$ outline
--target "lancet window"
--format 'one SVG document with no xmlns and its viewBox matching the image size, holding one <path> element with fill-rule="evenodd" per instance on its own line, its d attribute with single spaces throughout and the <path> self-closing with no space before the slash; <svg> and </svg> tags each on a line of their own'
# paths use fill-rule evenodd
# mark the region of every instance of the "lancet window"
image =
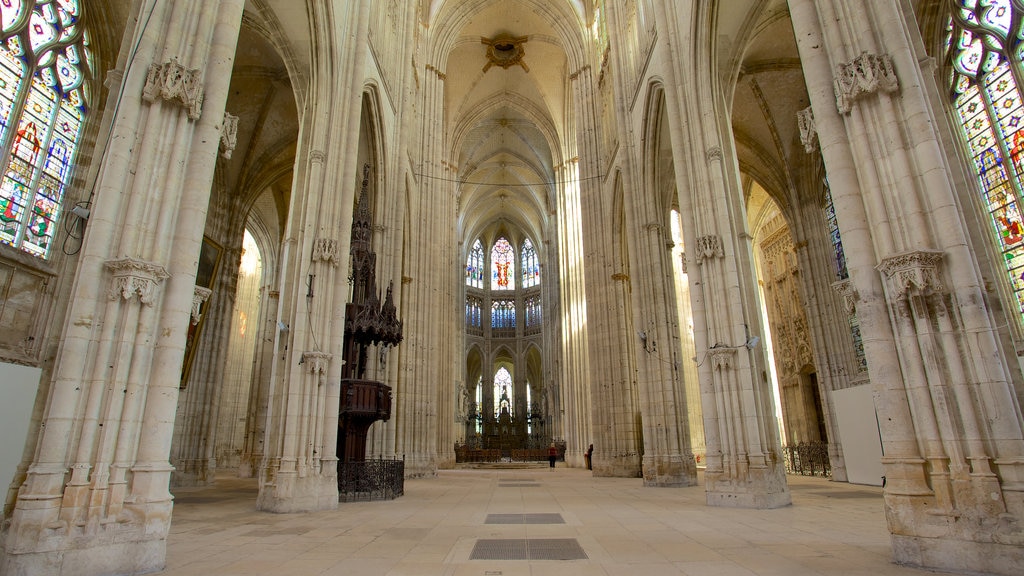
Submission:
<svg viewBox="0 0 1024 576">
<path fill-rule="evenodd" d="M 64 197 L 71 180 L 73 161 L 79 143 L 89 95 L 86 81 L 92 69 L 87 36 L 80 23 L 81 7 L 76 0 L 2 0 L 0 8 L 0 162 L 5 168 L 0 181 L 0 242 L 45 259 L 51 253 L 57 221 Z"/>
<path fill-rule="evenodd" d="M 491 267 L 492 273 L 491 290 L 513 290 L 515 287 L 514 269 L 515 253 L 511 245 L 507 239 L 503 237 L 497 240 L 494 245 L 491 252 Z"/>
<path fill-rule="evenodd" d="M 507 368 L 501 366 L 495 373 L 493 385 L 494 387 L 494 416 L 498 418 L 504 408 L 510 416 L 514 416 L 513 410 L 514 402 L 511 401 L 514 396 L 513 382 L 511 375 Z"/>
<path fill-rule="evenodd" d="M 466 285 L 475 288 L 483 288 L 484 266 L 484 253 L 482 245 L 478 238 L 474 243 L 467 257 L 466 272 Z"/>
<path fill-rule="evenodd" d="M 1018 309 L 1019 317 L 1024 320 L 1024 224 L 1021 213 L 1021 203 L 1024 173 L 1024 139 L 1020 87 L 1024 72 L 1020 63 L 1024 48 L 1021 40 L 1024 29 L 1021 10 L 1009 0 L 959 0 L 948 23 L 946 43 L 947 78 L 954 105 L 982 193 L 982 199 Z"/>
<path fill-rule="evenodd" d="M 523 241 L 521 252 L 521 259 L 522 287 L 527 288 L 540 284 L 540 268 L 536 250 L 532 242 L 528 238 Z"/>
</svg>

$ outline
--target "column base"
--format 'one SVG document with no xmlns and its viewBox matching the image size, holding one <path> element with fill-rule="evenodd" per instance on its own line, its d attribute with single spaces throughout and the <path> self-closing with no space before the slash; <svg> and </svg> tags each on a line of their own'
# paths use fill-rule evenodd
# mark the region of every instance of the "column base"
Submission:
<svg viewBox="0 0 1024 576">
<path fill-rule="evenodd" d="M 261 480 L 256 505 L 257 510 L 278 513 L 301 513 L 337 509 L 339 502 L 337 475 L 322 475 L 318 474 L 299 477 L 295 472 L 282 472 L 278 471 L 271 482 Z"/>
<path fill-rule="evenodd" d="M 643 469 L 644 487 L 685 487 L 697 485 L 696 465 L 693 458 L 678 455 L 652 456 L 645 456 L 643 460 Z"/>
<path fill-rule="evenodd" d="M 773 464 L 762 468 L 748 468 L 745 475 L 734 477 L 730 477 L 720 471 L 706 470 L 705 475 L 707 505 L 712 506 L 763 509 L 781 508 L 792 504 L 791 496 L 786 481 L 782 464 Z"/>
<path fill-rule="evenodd" d="M 1018 576 L 1024 563 L 1024 547 L 1020 542 L 1012 543 L 981 542 L 958 540 L 950 538 L 931 538 L 893 534 L 892 538 L 894 559 L 897 564 L 954 573 L 986 574 Z"/>
<path fill-rule="evenodd" d="M 0 573 L 10 576 L 35 576 L 41 574 L 56 576 L 96 576 L 112 574 L 146 574 L 162 571 L 166 564 L 166 539 L 144 541 L 131 541 L 97 545 L 90 543 L 88 548 L 82 548 L 15 554 L 0 550 Z"/>
<path fill-rule="evenodd" d="M 592 472 L 594 477 L 633 478 L 638 478 L 643 476 L 643 471 L 640 456 L 636 453 L 614 455 L 610 455 L 594 452 L 592 462 Z"/>
</svg>

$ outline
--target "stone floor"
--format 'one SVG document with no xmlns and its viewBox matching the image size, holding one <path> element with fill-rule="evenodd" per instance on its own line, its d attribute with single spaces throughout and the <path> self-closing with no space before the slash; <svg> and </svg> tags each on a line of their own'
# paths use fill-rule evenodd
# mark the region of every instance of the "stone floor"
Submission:
<svg viewBox="0 0 1024 576">
<path fill-rule="evenodd" d="M 879 488 L 835 483 L 823 479 L 789 476 L 793 506 L 775 510 L 716 509 L 704 505 L 704 488 L 644 488 L 639 479 L 594 478 L 588 471 L 558 467 L 533 469 L 448 470 L 434 478 L 405 481 L 405 495 L 393 501 L 346 503 L 329 512 L 281 515 L 255 511 L 256 482 L 219 476 L 216 487 L 177 489 L 164 576 L 235 575 L 460 575 L 487 576 L 552 575 L 668 575 L 725 576 L 861 575 L 865 576 L 922 575 L 929 572 L 893 565 Z"/>
</svg>

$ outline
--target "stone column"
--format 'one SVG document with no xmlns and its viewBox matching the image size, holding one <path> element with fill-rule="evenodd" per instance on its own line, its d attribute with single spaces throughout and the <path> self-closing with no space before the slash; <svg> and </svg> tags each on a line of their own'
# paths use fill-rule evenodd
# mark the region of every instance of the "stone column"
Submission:
<svg viewBox="0 0 1024 576">
<path fill-rule="evenodd" d="M 348 272 L 349 248 L 354 205 L 361 179 L 356 165 L 360 111 L 360 98 L 368 41 L 369 0 L 333 5 L 311 4 L 313 52 L 340 51 L 338 59 L 315 59 L 301 133 L 307 136 L 299 143 L 295 178 L 281 259 L 280 319 L 269 399 L 268 429 L 259 479 L 258 509 L 276 512 L 298 512 L 335 509 L 338 505 L 337 456 L 338 418 L 345 305 L 349 298 Z"/>
<path fill-rule="evenodd" d="M 728 107 L 706 79 L 719 77 L 708 35 L 713 31 L 712 16 L 707 5 L 698 3 L 691 6 L 662 5 L 667 41 L 660 44 L 666 66 L 666 100 L 675 166 L 689 166 L 688 172 L 677 171 L 677 189 L 687 255 L 695 264 L 688 269 L 707 449 L 706 488 L 708 505 L 771 508 L 790 504 L 771 395 L 766 377 L 763 347 L 745 345 L 751 336 L 760 334 L 760 317 L 741 189 L 727 124 L 720 121 Z M 701 56 L 695 59 L 677 58 L 668 48 Z"/>
<path fill-rule="evenodd" d="M 186 333 L 192 309 L 196 271 L 243 4 L 242 0 L 222 0 L 203 3 L 176 1 L 157 3 L 131 36 L 132 55 L 124 54 L 119 61 L 131 66 L 121 86 L 111 90 L 110 102 L 119 102 L 109 147 L 102 156 L 102 165 L 55 368 L 51 392 L 36 453 L 7 528 L 0 572 L 9 575 L 143 573 L 163 568 L 172 501 L 167 487 L 171 470 L 168 460 Z"/>
<path fill-rule="evenodd" d="M 576 137 L 579 160 L 571 164 L 563 177 L 573 183 L 565 189 L 565 205 L 559 212 L 564 215 L 559 227 L 567 235 L 579 234 L 576 245 L 563 247 L 563 279 L 566 273 L 574 275 L 573 291 L 564 296 L 564 302 L 583 301 L 586 307 L 567 306 L 569 312 L 578 311 L 572 319 L 580 325 L 573 331 L 587 348 L 585 355 L 567 355 L 577 360 L 575 378 L 564 381 L 576 383 L 584 393 L 579 421 L 587 426 L 573 447 L 583 451 L 592 443 L 594 447 L 592 470 L 595 476 L 618 477 L 638 477 L 641 473 L 639 430 L 636 422 L 639 411 L 636 400 L 635 359 L 631 353 L 628 263 L 624 261 L 625 232 L 621 225 L 624 215 L 613 208 L 616 202 L 609 202 L 622 189 L 604 187 L 599 183 L 601 151 L 597 131 L 599 91 L 593 68 L 587 64 L 570 76 L 576 113 Z"/>
<path fill-rule="evenodd" d="M 897 562 L 944 570 L 1014 574 L 1020 570 L 1022 536 L 1019 520 L 1024 511 L 1024 434 L 1004 355 L 996 340 L 997 326 L 986 307 L 983 284 L 959 208 L 972 190 L 957 190 L 951 167 L 958 163 L 940 110 L 932 110 L 931 103 L 943 101 L 930 71 L 922 68 L 925 55 L 914 52 L 916 24 L 907 20 L 901 3 L 888 1 L 820 2 L 789 0 L 791 12 L 843 238 L 864 249 L 849 252 L 850 278 L 879 416 L 884 453 L 886 510 Z"/>
<path fill-rule="evenodd" d="M 257 343 L 250 382 L 250 391 L 246 416 L 245 436 L 239 469 L 239 477 L 247 478 L 256 476 L 263 458 L 270 385 L 274 354 L 273 344 L 278 330 L 277 319 L 279 292 L 264 284 L 261 290 Z M 264 267 L 265 277 L 272 277 L 272 271 Z"/>
</svg>

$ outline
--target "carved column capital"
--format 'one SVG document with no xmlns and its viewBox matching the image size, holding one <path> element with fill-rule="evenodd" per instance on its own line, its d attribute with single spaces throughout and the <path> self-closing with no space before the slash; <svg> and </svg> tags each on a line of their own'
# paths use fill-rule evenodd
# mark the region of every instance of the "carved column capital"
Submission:
<svg viewBox="0 0 1024 576">
<path fill-rule="evenodd" d="M 329 366 L 332 355 L 328 353 L 316 351 L 307 351 L 302 353 L 302 362 L 306 367 L 307 371 L 311 374 L 315 375 L 326 374 Z"/>
<path fill-rule="evenodd" d="M 326 156 L 325 152 L 321 150 L 312 150 L 309 154 L 310 164 L 322 164 L 325 162 Z"/>
<path fill-rule="evenodd" d="M 838 293 L 842 298 L 844 309 L 848 315 L 852 315 L 856 313 L 856 304 L 859 299 L 859 294 L 851 280 L 847 279 L 835 282 L 831 285 L 832 289 Z"/>
<path fill-rule="evenodd" d="M 892 93 L 898 90 L 898 80 L 894 70 L 891 56 L 884 54 L 878 55 L 865 52 L 850 62 L 838 64 L 834 81 L 837 107 L 841 114 L 847 114 L 851 111 L 853 103 L 864 96 L 878 92 Z"/>
<path fill-rule="evenodd" d="M 315 262 L 321 261 L 336 267 L 338 264 L 338 241 L 333 239 L 325 238 L 319 238 L 315 240 L 313 248 L 312 259 Z"/>
<path fill-rule="evenodd" d="M 801 141 L 807 153 L 813 153 L 817 147 L 817 136 L 815 120 L 812 108 L 810 106 L 797 112 L 797 119 L 800 136 Z"/>
<path fill-rule="evenodd" d="M 146 83 L 143 89 L 143 98 L 151 103 L 156 102 L 158 98 L 177 103 L 187 109 L 189 119 L 195 120 L 200 118 L 204 95 L 203 87 L 201 83 L 201 71 L 197 69 L 188 69 L 178 63 L 176 58 L 172 58 L 168 63 L 151 65 L 148 72 Z"/>
<path fill-rule="evenodd" d="M 707 260 L 714 258 L 720 258 L 724 256 L 724 251 L 720 236 L 716 235 L 706 235 L 697 238 L 696 245 L 696 261 L 698 265 L 702 264 Z"/>
<path fill-rule="evenodd" d="M 112 283 L 108 292 L 109 300 L 115 300 L 120 297 L 128 301 L 138 294 L 141 304 L 152 305 L 156 295 L 157 285 L 170 276 L 162 265 L 128 257 L 119 259 L 107 261 L 104 266 L 112 271 Z"/>
<path fill-rule="evenodd" d="M 939 267 L 943 254 L 941 251 L 922 250 L 904 253 L 884 258 L 876 268 L 885 275 L 887 289 L 892 297 L 898 299 L 905 299 L 911 292 L 922 295 L 929 295 L 942 292 L 944 288 L 940 280 Z"/>
<path fill-rule="evenodd" d="M 222 151 L 222 156 L 226 159 L 231 159 L 232 154 L 237 144 L 237 136 L 238 122 L 239 118 L 225 111 L 224 118 L 221 128 L 221 137 L 220 144 Z"/>
<path fill-rule="evenodd" d="M 202 304 L 206 302 L 212 293 L 211 289 L 195 285 L 191 313 L 191 325 L 198 325 L 201 318 L 201 310 Z"/>
<path fill-rule="evenodd" d="M 737 348 L 733 347 L 718 347 L 716 348 L 710 348 L 707 353 L 712 362 L 712 369 L 727 369 L 731 368 L 735 360 L 737 353 Z"/>
<path fill-rule="evenodd" d="M 712 146 L 706 150 L 706 158 L 709 163 L 716 161 L 721 162 L 723 157 L 722 149 L 718 146 Z"/>
</svg>

